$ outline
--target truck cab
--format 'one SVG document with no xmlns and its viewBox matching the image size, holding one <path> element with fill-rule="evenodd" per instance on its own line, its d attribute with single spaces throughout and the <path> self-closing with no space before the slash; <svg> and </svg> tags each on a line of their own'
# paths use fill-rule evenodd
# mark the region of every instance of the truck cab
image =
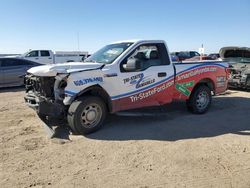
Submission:
<svg viewBox="0 0 250 188">
<path fill-rule="evenodd" d="M 58 51 L 54 53 L 53 51 L 49 50 L 32 50 L 30 51 L 25 53 L 22 55 L 16 57 L 19 58 L 20 58 L 35 62 L 42 64 L 53 64 L 69 62 L 79 62 L 84 60 L 88 56 L 88 52 L 84 51 Z"/>
<path fill-rule="evenodd" d="M 45 122 L 50 119 L 58 119 L 65 120 L 75 133 L 86 134 L 96 131 L 102 126 L 107 114 L 125 110 L 150 106 L 157 106 L 166 104 L 176 100 L 183 100 L 187 102 L 188 109 L 194 113 L 200 114 L 206 112 L 210 106 L 211 102 L 211 94 L 217 94 L 223 92 L 227 89 L 227 71 L 228 65 L 220 61 L 183 63 L 178 63 L 172 64 L 166 43 L 161 40 L 133 40 L 129 41 L 122 41 L 109 44 L 98 51 L 81 63 L 72 62 L 72 63 L 52 65 L 46 65 L 29 69 L 26 78 L 26 95 L 25 99 L 26 103 L 36 111 L 41 119 Z"/>
<path fill-rule="evenodd" d="M 107 68 L 103 67 L 103 73 L 110 77 L 106 78 L 113 84 L 107 86 L 113 101 L 114 101 L 113 109 L 114 111 L 121 110 L 151 106 L 167 103 L 172 101 L 173 90 L 170 86 L 168 89 L 168 94 L 164 98 L 160 95 L 154 94 L 152 97 L 140 96 L 135 95 L 141 91 L 145 91 L 148 89 L 153 88 L 155 84 L 163 83 L 167 80 L 173 77 L 174 73 L 174 67 L 172 64 L 164 41 L 140 41 L 135 45 L 123 55 L 117 58 L 118 63 L 114 63 L 108 64 Z M 126 47 L 130 46 L 134 43 L 123 43 L 111 44 L 111 51 L 121 51 L 120 47 L 121 45 L 125 46 L 124 52 L 126 51 Z M 85 61 L 99 61 L 98 57 L 93 56 Z M 145 98 L 144 102 L 140 99 L 144 97 Z"/>
<path fill-rule="evenodd" d="M 45 64 L 50 64 L 54 63 L 54 55 L 52 51 L 50 50 L 32 50 L 26 53 L 22 56 L 23 58 L 31 61 L 40 63 Z"/>
</svg>

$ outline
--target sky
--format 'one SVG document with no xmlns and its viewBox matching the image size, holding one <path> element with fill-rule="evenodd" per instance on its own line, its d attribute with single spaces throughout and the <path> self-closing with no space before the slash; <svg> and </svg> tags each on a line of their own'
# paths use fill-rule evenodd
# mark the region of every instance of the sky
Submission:
<svg viewBox="0 0 250 188">
<path fill-rule="evenodd" d="M 108 43 L 116 41 L 131 39 L 161 39 L 167 42 L 170 51 L 193 50 L 198 50 L 203 43 L 205 49 L 205 53 L 218 52 L 221 47 L 228 46 L 246 46 L 250 47 L 250 0 L 142 0 L 0 0 L 0 53 L 23 53 L 31 49 L 49 49 L 57 51 L 72 51 L 77 50 L 88 51 L 92 53 Z"/>
</svg>

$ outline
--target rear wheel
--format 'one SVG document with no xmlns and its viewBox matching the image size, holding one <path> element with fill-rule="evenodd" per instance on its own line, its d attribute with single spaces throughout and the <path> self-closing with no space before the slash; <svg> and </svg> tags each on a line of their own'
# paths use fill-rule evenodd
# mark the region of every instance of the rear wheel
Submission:
<svg viewBox="0 0 250 188">
<path fill-rule="evenodd" d="M 187 106 L 188 110 L 189 110 L 193 113 L 198 114 L 202 114 L 206 112 L 209 108 L 211 104 L 212 97 L 211 96 L 211 92 L 210 88 L 205 85 L 201 85 L 196 88 L 195 89 L 192 93 L 189 99 L 188 101 L 187 99 Z"/>
<path fill-rule="evenodd" d="M 75 133 L 80 134 L 88 134 L 96 131 L 102 127 L 107 114 L 107 110 L 106 105 L 103 101 L 103 100 L 98 97 L 95 97 L 90 96 L 86 97 L 83 97 L 73 102 L 70 107 L 68 111 L 68 121 L 69 125 L 73 130 Z"/>
</svg>

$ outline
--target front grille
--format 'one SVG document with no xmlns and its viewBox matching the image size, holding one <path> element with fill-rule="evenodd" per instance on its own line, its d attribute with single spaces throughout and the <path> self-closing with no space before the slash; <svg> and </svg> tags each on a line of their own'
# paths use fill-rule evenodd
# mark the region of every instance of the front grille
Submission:
<svg viewBox="0 0 250 188">
<path fill-rule="evenodd" d="M 39 77 L 29 74 L 28 73 L 25 77 L 25 81 L 26 93 L 33 92 L 36 96 L 43 97 L 47 98 L 54 99 L 54 88 L 55 78 L 53 77 Z"/>
</svg>

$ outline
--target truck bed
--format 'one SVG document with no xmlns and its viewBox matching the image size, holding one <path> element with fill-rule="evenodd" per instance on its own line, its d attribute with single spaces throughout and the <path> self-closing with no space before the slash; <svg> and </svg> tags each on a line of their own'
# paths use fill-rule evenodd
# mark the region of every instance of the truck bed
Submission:
<svg viewBox="0 0 250 188">
<path fill-rule="evenodd" d="M 195 62 L 190 62 L 176 63 L 174 64 L 175 68 L 175 89 L 179 92 L 175 92 L 177 98 L 185 98 L 190 94 L 189 89 L 202 79 L 205 80 L 210 80 L 213 85 L 212 86 L 215 93 L 216 94 L 226 90 L 227 87 L 226 68 L 228 68 L 228 64 L 226 62 L 220 61 L 199 61 Z M 182 91 L 183 89 L 182 95 L 179 95 L 181 89 Z"/>
</svg>

